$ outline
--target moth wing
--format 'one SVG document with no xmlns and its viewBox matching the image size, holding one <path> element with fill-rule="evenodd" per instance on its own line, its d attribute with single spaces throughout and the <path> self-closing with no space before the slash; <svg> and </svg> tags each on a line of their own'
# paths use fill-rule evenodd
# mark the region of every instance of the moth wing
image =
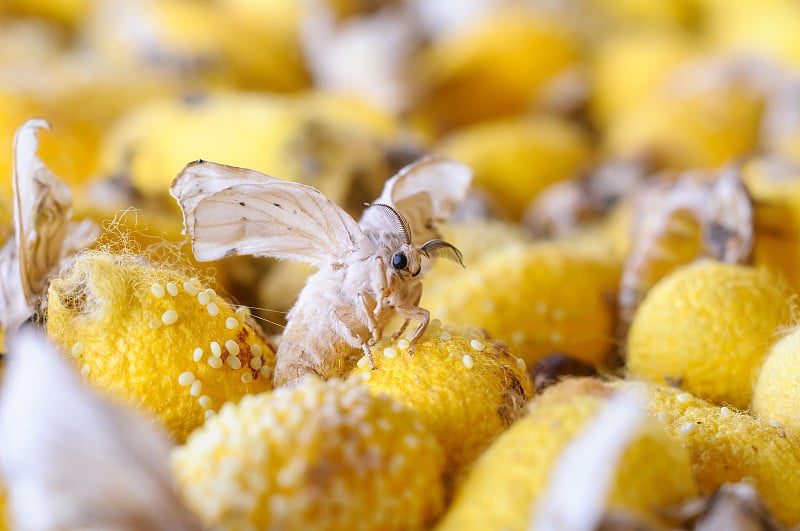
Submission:
<svg viewBox="0 0 800 531">
<path fill-rule="evenodd" d="M 438 156 L 428 156 L 406 166 L 387 181 L 380 196 L 375 202 L 391 205 L 405 217 L 409 224 L 415 243 L 419 244 L 432 239 L 440 237 L 436 225 L 449 219 L 458 204 L 465 198 L 472 179 L 472 172 L 470 168 L 458 162 Z M 364 230 L 380 231 L 385 230 L 385 219 L 376 209 L 367 209 L 361 219 L 360 225 Z"/>
<path fill-rule="evenodd" d="M 65 357 L 41 334 L 28 327 L 17 333 L 10 343 L 9 361 L 0 395 L 0 467 L 9 498 L 12 519 L 18 529 L 144 529 L 179 530 L 202 528 L 182 503 L 170 473 L 169 458 L 172 443 L 157 427 L 157 423 L 128 408 L 113 403 L 89 390 Z"/>
<path fill-rule="evenodd" d="M 13 239 L 0 248 L 0 326 L 7 337 L 32 315 L 33 310 L 26 300 L 20 280 L 20 265 L 17 248 Z"/>
<path fill-rule="evenodd" d="M 256 171 L 197 160 L 187 165 L 178 175 L 171 185 L 171 193 L 178 201 L 184 216 L 184 233 L 191 235 L 194 254 L 198 260 L 208 261 L 234 255 L 252 255 L 306 262 L 318 266 L 329 263 L 355 247 L 361 235 L 361 230 L 351 216 L 313 187 L 272 177 Z"/>
<path fill-rule="evenodd" d="M 19 128 L 14 138 L 14 166 L 12 183 L 14 196 L 14 226 L 23 292 L 28 304 L 33 305 L 40 295 L 48 276 L 61 262 L 64 242 L 67 236 L 72 204 L 72 195 L 68 185 L 57 178 L 37 155 L 38 141 L 36 134 L 39 129 L 50 129 L 50 124 L 42 119 L 30 119 Z"/>
</svg>

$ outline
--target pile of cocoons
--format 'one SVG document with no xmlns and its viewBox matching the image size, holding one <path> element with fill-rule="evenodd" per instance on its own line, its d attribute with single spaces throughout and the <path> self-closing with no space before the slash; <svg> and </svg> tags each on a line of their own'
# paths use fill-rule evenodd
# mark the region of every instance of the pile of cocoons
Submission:
<svg viewBox="0 0 800 531">
<path fill-rule="evenodd" d="M 160 440 L 160 460 L 126 460 L 124 489 L 109 488 L 107 515 L 127 498 L 147 507 L 147 495 L 130 497 L 139 485 L 163 485 L 167 503 L 205 529 L 503 530 L 713 529 L 711 515 L 728 515 L 725 528 L 787 530 L 800 526 L 800 43 L 800 4 L 794 0 L 619 0 L 432 2 L 412 0 L 115 0 L 4 0 L 0 9 L 0 411 L 11 411 L 21 440 L 37 440 L 29 456 L 0 437 L 0 531 L 37 528 L 27 500 L 41 499 L 42 516 L 79 515 L 84 528 L 107 527 L 70 494 L 86 492 L 112 456 L 152 456 L 145 440 Z M 291 227 L 298 246 L 276 260 L 274 250 L 237 244 L 264 229 L 252 203 L 231 204 L 231 221 L 194 220 L 220 235 L 218 259 L 202 263 L 196 235 L 170 190 L 186 165 L 198 160 L 255 171 L 314 188 L 356 220 L 378 200 L 403 211 L 418 234 L 433 233 L 417 274 L 386 261 L 387 283 L 349 277 L 374 262 L 339 241 L 309 241 L 317 227 Z M 64 422 L 49 423 L 4 396 L 3 389 L 41 389 L 37 381 L 15 382 L 16 335 L 32 327 L 79 383 L 67 396 L 85 392 L 101 415 L 85 415 L 68 400 L 51 405 Z M 309 295 L 305 329 L 320 346 L 329 338 L 342 373 L 328 379 L 312 373 L 278 386 L 274 376 L 288 359 L 311 360 L 331 352 L 293 352 L 282 332 L 322 250 L 333 280 Z M 470 190 L 451 205 L 446 171 L 426 183 L 433 191 L 400 199 L 382 191 L 388 179 L 423 157 L 459 162 L 471 171 Z M 76 433 L 90 433 L 79 459 L 58 441 L 76 441 Z M 209 183 L 221 190 L 245 173 L 220 171 Z M 126 425 L 120 410 L 133 413 L 158 435 Z M 335 320 L 340 317 L 364 325 L 349 335 Z M 43 485 L 19 474 L 26 469 L 42 471 Z M 329 237 L 335 219 L 314 217 Z M 119 520 L 114 529 L 138 529 L 137 522 Z M 56 433 L 71 419 L 79 419 L 70 433 Z"/>
</svg>

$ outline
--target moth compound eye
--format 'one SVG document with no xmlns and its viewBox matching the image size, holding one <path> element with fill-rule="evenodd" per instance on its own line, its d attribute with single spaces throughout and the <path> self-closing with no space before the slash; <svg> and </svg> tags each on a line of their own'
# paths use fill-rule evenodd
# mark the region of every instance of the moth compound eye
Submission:
<svg viewBox="0 0 800 531">
<path fill-rule="evenodd" d="M 406 268 L 408 264 L 408 260 L 406 256 L 403 252 L 398 252 L 393 256 L 392 261 L 392 266 L 398 270 L 402 270 Z"/>
</svg>

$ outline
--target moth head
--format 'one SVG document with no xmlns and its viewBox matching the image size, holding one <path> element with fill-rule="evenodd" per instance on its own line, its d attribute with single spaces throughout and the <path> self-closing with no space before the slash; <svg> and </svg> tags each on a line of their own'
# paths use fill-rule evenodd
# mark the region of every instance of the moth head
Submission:
<svg viewBox="0 0 800 531">
<path fill-rule="evenodd" d="M 457 262 L 463 266 L 462 254 L 455 246 L 443 240 L 437 239 L 430 240 L 421 246 L 414 246 L 409 223 L 394 207 L 381 203 L 373 203 L 370 207 L 380 208 L 385 214 L 392 228 L 391 232 L 402 237 L 402 245 L 394 251 L 389 262 L 389 267 L 398 272 L 407 272 L 413 277 L 419 275 L 422 269 L 422 257 L 431 259 L 439 257 L 450 259 Z"/>
<path fill-rule="evenodd" d="M 391 258 L 390 267 L 399 272 L 405 271 L 415 278 L 422 271 L 422 254 L 419 249 L 405 243 L 401 248 L 394 252 Z"/>
<path fill-rule="evenodd" d="M 462 254 L 457 248 L 448 242 L 439 239 L 435 239 L 427 242 L 421 246 L 404 245 L 392 255 L 391 264 L 392 268 L 399 271 L 406 271 L 410 273 L 413 278 L 419 275 L 422 269 L 422 257 L 432 259 L 442 257 L 457 262 L 464 267 Z"/>
</svg>

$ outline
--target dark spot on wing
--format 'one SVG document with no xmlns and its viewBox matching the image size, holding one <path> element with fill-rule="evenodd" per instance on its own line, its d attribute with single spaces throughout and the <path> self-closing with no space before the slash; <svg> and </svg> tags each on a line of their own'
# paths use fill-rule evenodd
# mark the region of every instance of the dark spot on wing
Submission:
<svg viewBox="0 0 800 531">
<path fill-rule="evenodd" d="M 231 248 L 226 251 L 224 256 L 227 257 L 234 255 L 237 253 L 237 248 L 233 247 L 234 248 Z"/>
<path fill-rule="evenodd" d="M 244 207 L 246 206 L 245 202 L 241 201 L 239 203 L 240 206 Z"/>
<path fill-rule="evenodd" d="M 280 205 L 282 204 L 276 203 L 272 203 L 273 205 L 274 206 L 278 208 L 284 208 Z"/>
<path fill-rule="evenodd" d="M 244 216 L 243 215 L 240 219 L 240 221 L 244 222 L 248 221 L 248 218 Z"/>
</svg>

